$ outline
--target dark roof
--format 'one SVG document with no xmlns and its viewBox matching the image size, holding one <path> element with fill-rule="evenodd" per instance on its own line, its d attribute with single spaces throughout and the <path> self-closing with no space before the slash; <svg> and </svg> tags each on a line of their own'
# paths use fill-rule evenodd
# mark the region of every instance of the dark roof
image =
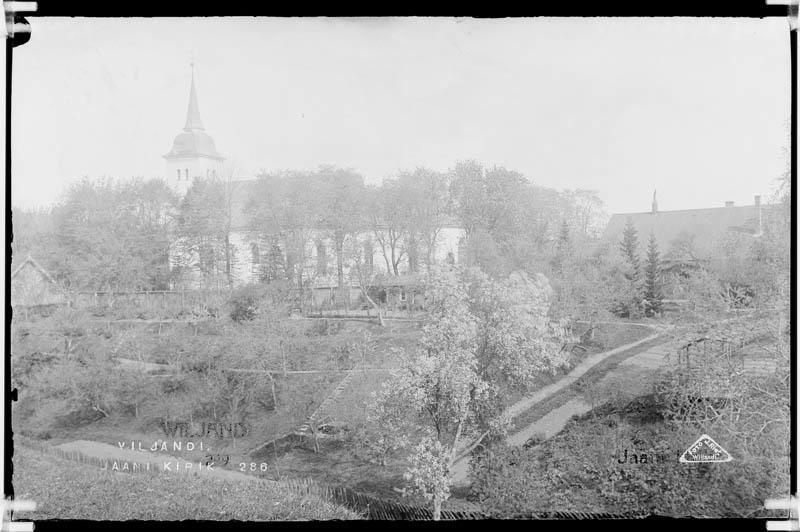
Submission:
<svg viewBox="0 0 800 532">
<path fill-rule="evenodd" d="M 716 254 L 717 248 L 722 238 L 729 234 L 736 233 L 759 237 L 762 231 L 758 221 L 756 205 L 668 211 L 615 214 L 609 219 L 602 240 L 619 242 L 628 219 L 631 219 L 638 232 L 640 244 L 644 250 L 651 231 L 655 235 L 658 246 L 663 254 L 671 248 L 673 242 L 682 234 L 692 235 L 693 239 L 693 246 L 698 258 L 704 259 Z M 761 205 L 761 225 L 767 223 L 770 212 L 775 209 L 770 205 Z"/>
<path fill-rule="evenodd" d="M 196 130 L 202 130 L 204 129 L 200 115 L 195 86 L 194 77 L 192 72 L 192 77 L 189 102 L 187 112 L 187 119 L 184 128 L 185 131 Z"/>
<path fill-rule="evenodd" d="M 192 77 L 187 115 L 183 132 L 176 136 L 172 149 L 168 154 L 163 156 L 168 159 L 204 157 L 220 160 L 225 159 L 217 151 L 213 139 L 205 132 L 200 115 L 194 79 L 194 74 Z"/>
<path fill-rule="evenodd" d="M 163 156 L 168 159 L 204 157 L 220 160 L 225 159 L 217 151 L 213 139 L 202 130 L 192 130 L 190 131 L 185 131 L 176 136 L 171 151 L 167 154 Z"/>
</svg>

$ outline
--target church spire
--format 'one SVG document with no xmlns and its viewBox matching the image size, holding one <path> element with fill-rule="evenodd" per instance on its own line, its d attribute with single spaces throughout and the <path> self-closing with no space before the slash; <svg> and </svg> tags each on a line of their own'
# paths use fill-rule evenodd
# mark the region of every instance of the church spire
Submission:
<svg viewBox="0 0 800 532">
<path fill-rule="evenodd" d="M 184 129 L 185 131 L 196 130 L 204 130 L 204 128 L 200 116 L 195 86 L 194 75 L 194 62 L 191 62 L 192 74 L 189 102 L 186 123 Z"/>
</svg>

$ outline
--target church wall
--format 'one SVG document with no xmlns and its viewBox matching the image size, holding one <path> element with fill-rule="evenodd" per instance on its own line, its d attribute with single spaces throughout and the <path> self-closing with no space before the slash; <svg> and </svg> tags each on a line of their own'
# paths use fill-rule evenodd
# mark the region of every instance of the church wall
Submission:
<svg viewBox="0 0 800 532">
<path fill-rule="evenodd" d="M 165 181 L 177 192 L 181 195 L 185 195 L 195 177 L 211 177 L 215 171 L 217 175 L 221 175 L 221 162 L 217 160 L 206 157 L 166 159 L 166 172 Z M 188 180 L 186 177 L 186 170 L 188 170 Z M 178 172 L 180 169 L 180 178 L 178 178 Z"/>
<path fill-rule="evenodd" d="M 459 248 L 462 240 L 465 236 L 465 232 L 462 228 L 452 227 L 443 227 L 437 236 L 437 243 L 434 255 L 436 264 L 441 264 L 446 262 L 449 253 L 452 253 L 455 264 L 460 262 L 459 253 Z"/>
</svg>

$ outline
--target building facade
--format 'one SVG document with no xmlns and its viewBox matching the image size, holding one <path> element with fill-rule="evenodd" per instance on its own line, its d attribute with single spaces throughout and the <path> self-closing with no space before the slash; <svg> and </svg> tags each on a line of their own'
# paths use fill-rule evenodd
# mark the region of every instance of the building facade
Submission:
<svg viewBox="0 0 800 532">
<path fill-rule="evenodd" d="M 279 240 L 252 230 L 245 209 L 246 201 L 253 196 L 256 179 L 252 178 L 228 182 L 224 185 L 230 206 L 231 229 L 228 243 L 229 253 L 224 268 L 212 273 L 201 271 L 199 258 L 176 241 L 170 252 L 170 262 L 174 272 L 180 272 L 175 278 L 172 288 L 194 288 L 231 285 L 237 286 L 269 280 L 274 274 L 325 295 L 339 286 L 338 260 L 335 243 L 330 232 L 320 228 L 308 231 L 298 264 L 288 265 L 286 252 Z M 166 181 L 181 198 L 185 195 L 195 178 L 224 178 L 222 165 L 225 159 L 217 150 L 213 139 L 205 130 L 200 116 L 196 84 L 192 73 L 186 122 L 182 132 L 176 136 L 171 151 L 164 156 L 166 164 Z M 355 293 L 359 285 L 354 264 L 359 263 L 359 274 L 367 265 L 372 275 L 383 274 L 389 277 L 398 277 L 391 264 L 392 250 L 381 245 L 374 228 L 365 228 L 344 237 L 342 269 L 344 283 Z M 395 256 L 402 254 L 396 272 L 401 276 L 427 270 L 432 264 L 455 263 L 459 262 L 459 249 L 465 233 L 455 222 L 445 222 L 439 230 L 432 249 L 409 245 L 401 239 L 395 246 Z M 276 268 L 276 262 L 283 263 L 283 271 L 273 272 Z M 287 265 L 295 271 L 285 272 Z"/>
</svg>

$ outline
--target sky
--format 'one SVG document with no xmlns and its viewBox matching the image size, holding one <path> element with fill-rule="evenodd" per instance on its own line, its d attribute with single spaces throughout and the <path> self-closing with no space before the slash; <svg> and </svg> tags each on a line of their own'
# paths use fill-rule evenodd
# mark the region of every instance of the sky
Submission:
<svg viewBox="0 0 800 532">
<path fill-rule="evenodd" d="M 754 194 L 768 199 L 788 164 L 790 120 L 790 61 L 788 24 L 785 19 L 599 18 L 462 19 L 400 18 L 241 18 L 133 19 L 31 18 L 31 41 L 14 51 L 12 78 L 12 205 L 27 208 L 59 202 L 68 184 L 84 176 L 121 178 L 165 176 L 164 156 L 185 123 L 191 74 L 190 61 L 194 59 L 199 108 L 206 131 L 243 178 L 263 170 L 310 169 L 325 164 L 356 168 L 369 183 L 378 183 L 402 169 L 424 166 L 443 171 L 468 158 L 517 170 L 537 184 L 558 189 L 597 189 L 608 213 L 647 211 L 655 189 L 660 210 L 752 204 Z"/>
</svg>

